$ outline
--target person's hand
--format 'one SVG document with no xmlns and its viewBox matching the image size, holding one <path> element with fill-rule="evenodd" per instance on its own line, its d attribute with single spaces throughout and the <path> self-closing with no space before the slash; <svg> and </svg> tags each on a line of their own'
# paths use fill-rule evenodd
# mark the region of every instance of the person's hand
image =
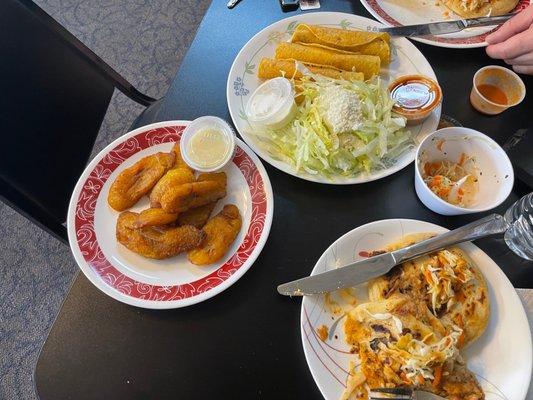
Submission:
<svg viewBox="0 0 533 400">
<path fill-rule="evenodd" d="M 511 65 L 515 72 L 533 75 L 533 5 L 532 5 L 509 20 L 495 32 L 487 36 L 486 40 L 489 45 L 486 49 L 487 54 L 492 58 L 503 59 L 507 64 Z"/>
</svg>

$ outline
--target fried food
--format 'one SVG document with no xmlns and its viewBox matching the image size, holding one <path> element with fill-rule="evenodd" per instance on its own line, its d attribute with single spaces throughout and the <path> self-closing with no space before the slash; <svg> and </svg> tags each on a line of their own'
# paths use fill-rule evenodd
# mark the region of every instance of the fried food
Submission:
<svg viewBox="0 0 533 400">
<path fill-rule="evenodd" d="M 179 225 L 190 225 L 194 226 L 200 230 L 206 223 L 210 216 L 212 211 L 216 205 L 216 201 L 199 207 L 193 208 L 187 211 L 180 214 L 177 221 Z"/>
<path fill-rule="evenodd" d="M 285 60 L 262 58 L 259 64 L 257 74 L 258 78 L 263 79 L 269 79 L 277 77 L 285 77 L 289 79 L 301 79 L 305 74 L 297 68 L 297 61 L 291 60 Z M 364 74 L 359 72 L 351 71 L 344 71 L 332 67 L 320 65 L 303 64 L 311 73 L 326 76 L 335 79 L 342 79 L 352 81 L 364 81 Z"/>
<path fill-rule="evenodd" d="M 173 168 L 166 173 L 157 183 L 150 194 L 150 204 L 152 208 L 157 208 L 161 207 L 161 200 L 164 194 L 171 189 L 179 186 L 184 184 L 194 182 L 195 178 L 192 170 L 185 168 Z"/>
<path fill-rule="evenodd" d="M 111 207 L 117 211 L 123 211 L 132 206 L 143 196 L 149 192 L 163 175 L 173 166 L 176 157 L 174 152 L 166 153 L 160 152 L 143 158 L 130 167 L 121 172 L 117 177 L 111 186 L 108 195 L 108 202 Z"/>
<path fill-rule="evenodd" d="M 227 176 L 225 172 L 211 172 L 209 173 L 202 173 L 198 175 L 197 180 L 198 182 L 209 181 L 213 181 L 218 183 L 224 187 L 225 189 L 227 185 Z"/>
<path fill-rule="evenodd" d="M 369 55 L 375 55 L 380 57 L 382 63 L 386 65 L 390 62 L 390 57 L 391 53 L 390 46 L 390 35 L 382 32 L 378 33 L 337 28 L 314 25 L 299 24 L 294 31 L 290 42 L 310 44 L 327 48 Z"/>
<path fill-rule="evenodd" d="M 170 224 L 178 219 L 178 213 L 166 213 L 163 209 L 159 208 L 149 208 L 139 213 L 137 218 L 134 224 L 134 228 L 140 228 L 148 226 L 157 226 Z"/>
<path fill-rule="evenodd" d="M 459 399 L 480 400 L 484 399 L 484 394 L 474 375 L 466 367 L 457 347 L 461 333 L 459 328 L 446 331 L 442 325 L 439 330 L 434 327 L 435 319 L 425 305 L 402 294 L 394 294 L 387 299 L 361 304 L 350 311 L 344 326 L 347 341 L 362 360 L 360 371 L 352 371 L 353 380 L 357 378 L 356 386 L 347 384 L 351 393 L 364 391 L 363 382 L 370 388 L 385 387 L 401 387 L 408 386 L 434 393 L 449 399 Z"/>
<path fill-rule="evenodd" d="M 181 154 L 179 142 L 173 146 L 172 151 L 175 155 L 175 161 L 174 165 L 157 183 L 150 194 L 150 203 L 152 208 L 161 208 L 160 200 L 164 192 L 168 190 L 170 187 L 177 186 L 186 183 L 193 182 L 195 179 L 194 174 L 194 170 L 187 165 L 183 159 Z"/>
<path fill-rule="evenodd" d="M 178 213 L 182 212 L 211 203 L 225 196 L 226 190 L 225 179 L 223 185 L 219 177 L 219 181 L 211 180 L 188 183 L 182 185 L 169 188 L 163 195 L 160 200 L 161 206 L 167 213 Z"/>
<path fill-rule="evenodd" d="M 206 236 L 200 247 L 189 251 L 188 258 L 193 264 L 200 265 L 204 265 L 211 264 L 221 259 L 224 255 L 237 236 L 242 226 L 242 219 L 238 209 L 235 205 L 225 205 L 221 212 L 209 220 L 203 228 Z"/>
<path fill-rule="evenodd" d="M 487 286 L 481 273 L 460 249 L 452 247 L 434 252 L 397 266 L 387 274 L 371 281 L 368 287 L 369 302 L 360 304 L 349 311 L 344 327 L 346 339 L 361 361 L 359 370 L 352 366 L 342 399 L 355 395 L 357 399 L 367 399 L 367 387 L 411 387 L 434 393 L 448 399 L 484 400 L 484 394 L 474 374 L 468 370 L 459 350 L 478 338 L 486 328 L 490 311 Z M 401 240 L 370 254 L 374 255 L 396 250 L 426 239 L 435 235 L 428 233 L 405 235 Z"/>
<path fill-rule="evenodd" d="M 182 154 L 181 156 L 180 143 L 176 142 L 173 147 L 171 151 L 175 153 L 176 157 L 174 167 L 176 169 L 186 169 L 192 172 L 193 174 L 194 170 L 183 160 Z"/>
<path fill-rule="evenodd" d="M 134 228 L 139 215 L 140 214 L 127 211 L 121 213 L 118 218 L 116 228 L 116 237 L 118 241 L 130 250 L 145 257 L 155 259 L 163 259 L 171 257 L 196 247 L 201 244 L 206 235 L 204 232 L 192 226 L 184 226 L 166 229 L 159 229 L 152 227 Z"/>
<path fill-rule="evenodd" d="M 515 8 L 519 1 L 517 0 L 445 0 L 444 2 L 445 6 L 463 18 L 474 18 L 488 16 L 499 16 L 510 12 Z"/>
<path fill-rule="evenodd" d="M 283 60 L 297 60 L 303 63 L 325 65 L 347 71 L 355 71 L 364 73 L 365 79 L 369 79 L 378 74 L 381 66 L 381 60 L 378 56 L 372 55 L 357 54 L 320 47 L 295 43 L 281 42 L 277 47 L 275 51 L 275 58 Z"/>
<path fill-rule="evenodd" d="M 408 295 L 426 306 L 445 326 L 450 331 L 455 325 L 463 330 L 458 346 L 460 348 L 464 347 L 476 340 L 485 330 L 488 324 L 490 309 L 487 285 L 481 273 L 459 248 L 454 247 L 428 254 L 403 264 L 385 275 L 374 280 L 369 283 L 369 296 L 372 301 L 386 299 L 399 293 Z"/>
</svg>

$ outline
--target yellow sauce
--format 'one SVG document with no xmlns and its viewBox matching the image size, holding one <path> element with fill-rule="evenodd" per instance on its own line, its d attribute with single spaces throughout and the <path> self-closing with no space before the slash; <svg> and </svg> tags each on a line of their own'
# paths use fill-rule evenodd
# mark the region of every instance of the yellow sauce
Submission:
<svg viewBox="0 0 533 400">
<path fill-rule="evenodd" d="M 188 145 L 188 155 L 192 162 L 196 163 L 199 167 L 209 168 L 214 167 L 224 162 L 230 150 L 230 142 L 227 136 L 219 130 L 211 128 L 198 130 L 190 139 Z"/>
</svg>

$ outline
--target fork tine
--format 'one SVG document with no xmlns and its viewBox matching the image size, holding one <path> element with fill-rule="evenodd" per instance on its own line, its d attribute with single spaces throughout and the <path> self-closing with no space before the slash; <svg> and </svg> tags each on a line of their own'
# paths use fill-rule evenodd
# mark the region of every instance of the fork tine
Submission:
<svg viewBox="0 0 533 400">
<path fill-rule="evenodd" d="M 413 390 L 408 388 L 376 388 L 370 390 L 369 395 L 369 400 L 414 400 Z"/>
</svg>

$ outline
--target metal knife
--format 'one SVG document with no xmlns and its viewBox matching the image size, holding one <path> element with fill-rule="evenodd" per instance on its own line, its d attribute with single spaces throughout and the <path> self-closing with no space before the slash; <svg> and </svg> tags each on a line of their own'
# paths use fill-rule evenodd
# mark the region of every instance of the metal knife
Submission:
<svg viewBox="0 0 533 400">
<path fill-rule="evenodd" d="M 281 295 L 298 296 L 318 294 L 330 292 L 360 284 L 385 274 L 397 265 L 428 253 L 456 244 L 502 233 L 506 231 L 510 225 L 501 215 L 493 214 L 459 228 L 395 251 L 379 255 L 360 261 L 356 262 L 322 273 L 279 285 L 277 289 Z"/>
<path fill-rule="evenodd" d="M 392 27 L 374 28 L 369 29 L 372 31 L 389 33 L 391 36 L 416 37 L 430 35 L 439 35 L 457 32 L 461 31 L 466 28 L 496 25 L 500 25 L 513 17 L 517 13 L 512 13 L 500 16 L 492 17 L 484 17 L 469 19 L 464 19 L 451 21 L 414 25 Z"/>
</svg>

